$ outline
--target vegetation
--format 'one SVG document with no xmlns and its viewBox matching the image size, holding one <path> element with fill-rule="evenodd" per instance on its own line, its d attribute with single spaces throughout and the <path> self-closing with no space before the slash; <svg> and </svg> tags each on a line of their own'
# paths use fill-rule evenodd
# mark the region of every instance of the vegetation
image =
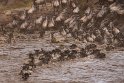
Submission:
<svg viewBox="0 0 124 83">
<path fill-rule="evenodd" d="M 26 1 L 18 1 L 10 5 L 4 5 L 6 4 L 2 5 L 4 4 L 0 4 L 0 11 L 10 10 L 13 9 L 20 8 L 27 7 L 31 6 L 32 2 L 31 1 L 33 0 L 28 0 Z"/>
<path fill-rule="evenodd" d="M 20 0 L 22 1 L 17 1 L 10 5 L 1 4 L 0 2 L 0 11 L 10 10 L 13 9 L 20 8 L 27 7 L 31 6 L 32 2 L 32 0 Z M 83 6 L 83 8 L 88 5 L 85 3 L 88 1 L 86 0 L 79 0 L 79 4 L 81 5 L 81 9 Z"/>
</svg>

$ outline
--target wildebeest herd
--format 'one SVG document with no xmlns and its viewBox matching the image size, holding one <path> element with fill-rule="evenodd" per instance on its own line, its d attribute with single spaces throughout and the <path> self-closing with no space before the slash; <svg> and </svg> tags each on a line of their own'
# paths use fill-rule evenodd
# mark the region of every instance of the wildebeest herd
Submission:
<svg viewBox="0 0 124 83">
<path fill-rule="evenodd" d="M 55 60 L 56 61 L 62 61 L 76 58 L 77 57 L 82 57 L 80 58 L 86 57 L 89 55 L 95 55 L 96 58 L 105 58 L 105 53 L 101 52 L 101 50 L 97 48 L 97 45 L 93 43 L 96 43 L 100 45 L 103 44 L 107 45 L 106 50 L 110 50 L 114 48 L 116 46 L 120 47 L 124 47 L 124 36 L 123 32 L 120 31 L 118 27 L 116 27 L 117 23 L 118 20 L 121 16 L 117 14 L 117 13 L 110 10 L 109 5 L 114 4 L 112 3 L 120 4 L 119 2 L 122 0 L 99 0 L 98 4 L 100 3 L 99 7 L 96 9 L 87 6 L 86 8 L 82 8 L 81 3 L 80 5 L 80 0 L 33 0 L 33 4 L 31 8 L 27 10 L 25 10 L 18 15 L 14 15 L 13 17 L 13 21 L 10 23 L 6 25 L 1 25 L 1 32 L 4 34 L 10 32 L 9 37 L 11 41 L 14 31 L 18 31 L 19 33 L 28 34 L 34 34 L 36 30 L 37 31 L 39 32 L 41 38 L 45 36 L 44 35 L 47 31 L 51 31 L 51 39 L 55 42 L 56 42 L 56 38 L 54 36 L 55 33 L 59 33 L 64 35 L 62 36 L 66 37 L 69 33 L 73 38 L 87 44 L 86 46 L 84 47 L 79 47 L 75 44 L 73 44 L 67 49 L 64 48 L 63 50 L 59 48 L 57 48 L 51 51 L 46 51 L 42 49 L 40 50 L 35 50 L 35 53 L 30 53 L 28 54 L 29 58 L 28 62 L 24 63 L 24 64 L 20 73 L 20 74 L 24 80 L 27 80 L 33 69 L 37 67 L 35 66 L 40 63 L 40 65 L 47 64 Z M 44 12 L 42 11 L 43 9 L 41 8 L 45 8 L 46 10 L 50 9 L 46 5 L 50 4 L 53 10 L 47 13 L 39 15 L 40 12 Z M 36 17 L 34 20 L 33 17 L 34 13 Z M 88 0 L 87 0 L 86 4 L 90 1 Z M 86 43 L 91 43 L 89 44 Z"/>
<path fill-rule="evenodd" d="M 40 66 L 51 63 L 52 62 L 60 61 L 60 62 L 68 60 L 71 60 L 77 58 L 82 58 L 86 57 L 90 55 L 94 55 L 94 57 L 99 59 L 103 59 L 107 56 L 106 55 L 105 53 L 101 51 L 102 50 L 98 48 L 97 45 L 93 44 L 86 45 L 85 47 L 79 47 L 75 44 L 73 44 L 68 47 L 61 49 L 63 48 L 59 48 L 59 47 L 54 49 L 50 51 L 45 51 L 45 50 L 41 48 L 41 50 L 34 50 L 34 53 L 30 53 L 28 54 L 28 58 L 24 64 L 23 65 L 21 70 L 20 75 L 22 75 L 23 80 L 27 80 L 29 76 L 30 76 L 32 72 L 36 67 L 36 66 Z"/>
</svg>

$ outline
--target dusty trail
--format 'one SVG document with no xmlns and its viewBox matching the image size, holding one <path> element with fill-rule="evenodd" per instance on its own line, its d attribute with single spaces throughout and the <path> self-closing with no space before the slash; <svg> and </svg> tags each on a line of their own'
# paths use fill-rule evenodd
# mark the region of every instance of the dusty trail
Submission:
<svg viewBox="0 0 124 83">
<path fill-rule="evenodd" d="M 54 48 L 60 44 L 50 44 L 48 40 L 47 42 L 46 39 L 45 39 L 37 41 L 32 41 L 16 43 L 13 47 L 13 45 L 5 45 L 0 47 L 0 83 L 52 83 L 50 82 L 55 83 L 123 83 L 124 81 L 124 51 L 114 51 L 107 53 L 107 57 L 105 60 L 101 60 L 95 59 L 91 56 L 85 58 L 79 59 L 77 59 L 70 61 L 61 62 L 51 63 L 49 65 L 39 66 L 36 68 L 28 80 L 29 81 L 25 81 L 25 82 L 20 79 L 21 78 L 18 74 L 21 68 L 20 68 L 23 64 L 25 59 L 27 58 L 27 54 L 35 49 L 40 49 L 41 47 L 47 50 L 53 49 Z M 69 43 L 64 43 L 65 45 L 69 45 Z"/>
</svg>

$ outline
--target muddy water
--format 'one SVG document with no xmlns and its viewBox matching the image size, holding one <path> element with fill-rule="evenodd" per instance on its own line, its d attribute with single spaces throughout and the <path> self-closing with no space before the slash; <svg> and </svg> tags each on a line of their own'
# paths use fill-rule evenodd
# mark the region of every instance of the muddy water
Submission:
<svg viewBox="0 0 124 83">
<path fill-rule="evenodd" d="M 104 60 L 102 60 L 96 59 L 91 56 L 85 58 L 72 60 L 68 61 L 51 63 L 49 65 L 39 66 L 36 68 L 28 80 L 29 81 L 22 81 L 20 76 L 18 74 L 24 61 L 27 57 L 26 53 L 27 54 L 35 49 L 38 49 L 43 48 L 47 50 L 50 50 L 60 45 L 61 44 L 69 45 L 69 43 L 51 44 L 50 45 L 49 41 L 45 41 L 48 39 L 45 39 L 41 40 L 25 41 L 21 41 L 12 45 L 5 44 L 0 46 L 0 83 L 124 83 L 124 51 L 116 51 L 108 52 L 107 54 L 107 58 Z"/>
</svg>

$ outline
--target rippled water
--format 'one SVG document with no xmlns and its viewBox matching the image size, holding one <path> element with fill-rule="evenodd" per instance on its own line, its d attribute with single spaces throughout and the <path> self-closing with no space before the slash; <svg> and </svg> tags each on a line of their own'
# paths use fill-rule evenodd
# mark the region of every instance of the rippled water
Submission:
<svg viewBox="0 0 124 83">
<path fill-rule="evenodd" d="M 50 44 L 50 43 L 43 40 L 39 41 L 32 41 L 16 43 L 15 45 L 5 45 L 0 47 L 0 83 L 124 83 L 124 51 L 116 51 L 108 52 L 107 54 L 107 58 L 104 60 L 102 60 L 96 59 L 90 56 L 85 58 L 80 59 L 78 58 L 74 60 L 66 61 L 62 62 L 50 63 L 49 65 L 39 66 L 36 69 L 32 74 L 28 80 L 24 82 L 25 81 L 22 81 L 20 76 L 18 74 L 20 71 L 20 69 L 28 53 L 33 51 L 34 49 L 38 49 L 43 48 L 47 50 L 53 49 L 54 48 L 58 46 L 60 44 Z M 63 44 L 68 45 L 68 43 L 65 43 Z"/>
</svg>

